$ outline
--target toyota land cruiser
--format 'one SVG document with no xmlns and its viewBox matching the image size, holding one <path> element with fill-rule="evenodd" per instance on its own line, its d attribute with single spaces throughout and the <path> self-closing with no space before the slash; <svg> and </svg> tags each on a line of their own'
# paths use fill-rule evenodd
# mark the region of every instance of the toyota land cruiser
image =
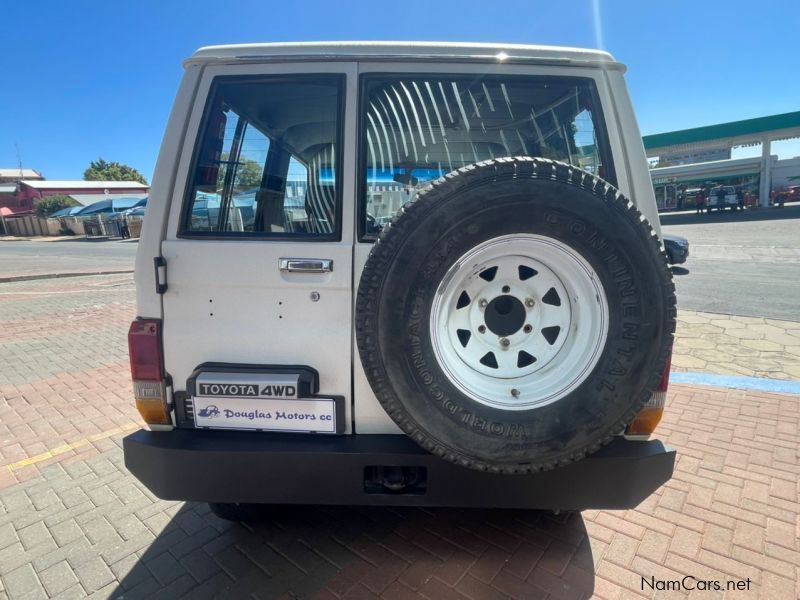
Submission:
<svg viewBox="0 0 800 600">
<path fill-rule="evenodd" d="M 136 262 L 137 318 L 130 327 L 129 346 L 135 403 L 148 427 L 123 440 L 127 468 L 160 498 L 210 502 L 217 515 L 245 519 L 252 504 L 296 503 L 478 506 L 568 509 L 633 507 L 672 476 L 675 451 L 650 436 L 663 415 L 676 312 L 674 288 L 660 240 L 659 220 L 642 142 L 623 79 L 624 67 L 603 51 L 520 45 L 368 42 L 265 44 L 205 47 L 189 58 L 161 147 Z"/>
</svg>

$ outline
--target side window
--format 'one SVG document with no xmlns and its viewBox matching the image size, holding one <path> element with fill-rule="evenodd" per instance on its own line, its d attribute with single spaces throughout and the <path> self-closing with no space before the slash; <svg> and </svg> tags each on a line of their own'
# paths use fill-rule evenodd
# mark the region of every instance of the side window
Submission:
<svg viewBox="0 0 800 600">
<path fill-rule="evenodd" d="M 335 239 L 340 232 L 339 197 L 336 174 L 340 167 L 339 142 L 342 78 L 325 75 L 277 77 L 259 80 L 223 79 L 215 83 L 197 147 L 189 192 L 184 207 L 181 235 L 207 235 L 227 237 L 309 237 L 315 239 Z"/>
<path fill-rule="evenodd" d="M 614 182 L 608 159 L 607 140 L 600 119 L 593 81 L 589 79 L 524 76 L 415 75 L 369 75 L 362 78 L 362 97 L 361 230 L 367 237 L 375 235 L 403 204 L 409 201 L 429 182 L 465 165 L 489 159 L 512 156 L 544 157 L 566 162 Z"/>
</svg>

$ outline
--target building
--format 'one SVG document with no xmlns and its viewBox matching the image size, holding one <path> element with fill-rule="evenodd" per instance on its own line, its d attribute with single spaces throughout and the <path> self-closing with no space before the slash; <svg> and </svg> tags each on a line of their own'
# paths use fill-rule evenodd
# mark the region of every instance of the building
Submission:
<svg viewBox="0 0 800 600">
<path fill-rule="evenodd" d="M 27 179 L 17 181 L 13 183 L 0 183 L 0 208 L 6 208 L 3 212 L 5 216 L 28 214 L 33 212 L 36 202 L 45 197 L 55 195 L 68 195 L 84 206 L 99 200 L 121 198 L 145 198 L 149 192 L 149 186 L 138 182 L 124 181 L 99 181 Z"/>
<path fill-rule="evenodd" d="M 44 180 L 42 174 L 32 169 L 16 168 L 0 168 L 0 184 L 16 183 L 17 181 L 24 180 Z"/>
<path fill-rule="evenodd" d="M 9 216 L 14 214 L 31 212 L 29 207 L 20 203 L 20 199 L 17 198 L 18 182 L 25 179 L 32 180 L 43 180 L 44 178 L 40 173 L 32 169 L 16 168 L 0 168 L 0 216 Z"/>
<path fill-rule="evenodd" d="M 693 171 L 692 177 L 717 181 L 712 175 L 726 169 L 737 169 L 741 166 L 736 160 L 758 160 L 756 191 L 761 206 L 768 206 L 770 190 L 786 187 L 785 181 L 793 182 L 800 179 L 800 160 L 795 158 L 779 160 L 771 154 L 771 142 L 800 137 L 800 111 L 645 136 L 643 142 L 649 159 L 658 159 L 659 163 L 676 163 L 684 166 L 697 163 L 713 168 L 706 178 L 701 171 Z M 730 152 L 733 147 L 753 146 L 761 144 L 761 157 L 753 159 L 730 159 Z M 664 170 L 673 167 L 664 167 L 651 174 L 658 194 L 658 186 L 675 182 L 661 181 L 664 177 L 672 177 L 676 173 Z M 663 195 L 665 206 L 669 204 L 666 188 Z M 710 160 L 720 158 L 729 160 Z"/>
<path fill-rule="evenodd" d="M 149 192 L 149 185 L 131 181 L 93 181 L 71 180 L 55 180 L 33 181 L 25 180 L 19 182 L 19 197 L 31 201 L 35 204 L 36 200 L 53 195 L 67 195 L 73 198 L 82 205 L 87 205 L 99 200 L 119 198 L 145 198 Z"/>
<path fill-rule="evenodd" d="M 761 157 L 723 160 L 676 165 L 651 169 L 650 173 L 659 210 L 668 210 L 694 207 L 694 196 L 700 188 L 718 185 L 731 185 L 745 192 L 757 193 L 760 185 L 761 167 Z M 778 162 L 776 156 L 771 156 L 772 165 Z M 685 198 L 689 199 L 689 205 L 680 202 Z"/>
</svg>

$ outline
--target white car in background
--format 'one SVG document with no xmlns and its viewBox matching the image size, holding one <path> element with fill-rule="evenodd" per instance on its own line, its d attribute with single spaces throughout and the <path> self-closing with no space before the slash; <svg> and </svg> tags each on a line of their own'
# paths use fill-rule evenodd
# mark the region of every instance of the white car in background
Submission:
<svg viewBox="0 0 800 600">
<path fill-rule="evenodd" d="M 738 207 L 738 200 L 736 190 L 734 186 L 716 186 L 710 188 L 706 204 L 708 212 L 712 210 L 723 210 L 727 208 L 735 211 Z"/>
</svg>

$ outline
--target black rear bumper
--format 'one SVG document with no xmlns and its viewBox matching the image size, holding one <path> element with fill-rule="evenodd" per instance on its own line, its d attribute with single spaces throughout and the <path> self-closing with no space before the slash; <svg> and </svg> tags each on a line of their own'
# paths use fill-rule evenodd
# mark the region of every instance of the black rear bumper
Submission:
<svg viewBox="0 0 800 600">
<path fill-rule="evenodd" d="M 625 509 L 635 507 L 672 476 L 676 451 L 659 441 L 630 441 L 620 438 L 583 460 L 555 470 L 529 475 L 502 475 L 479 472 L 454 465 L 426 452 L 405 435 L 365 435 L 323 436 L 278 434 L 270 436 L 244 432 L 181 430 L 154 432 L 141 430 L 127 436 L 123 442 L 126 467 L 158 497 L 173 500 L 291 504 L 443 506 L 579 510 L 586 509 Z M 383 492 L 374 493 L 374 486 L 365 485 L 365 474 L 375 467 L 401 466 L 423 468 L 426 484 L 412 494 Z"/>
</svg>

